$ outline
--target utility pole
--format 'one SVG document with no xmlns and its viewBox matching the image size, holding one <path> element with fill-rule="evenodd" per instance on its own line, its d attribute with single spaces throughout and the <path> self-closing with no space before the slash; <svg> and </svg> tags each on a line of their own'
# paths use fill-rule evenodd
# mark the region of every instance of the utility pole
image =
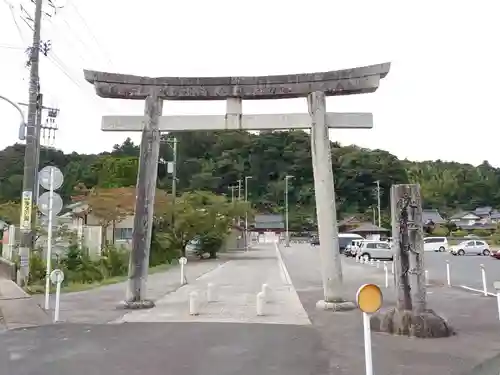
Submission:
<svg viewBox="0 0 500 375">
<path fill-rule="evenodd" d="M 46 140 L 46 132 L 48 132 L 48 143 L 46 146 L 50 145 L 51 134 L 54 140 L 55 138 L 55 131 L 58 130 L 57 125 L 54 126 L 54 122 L 59 113 L 59 109 L 43 106 L 43 94 L 39 93 L 37 101 L 37 116 L 35 132 L 36 136 L 35 165 L 34 188 L 34 200 L 38 205 L 39 192 L 38 175 L 40 164 L 41 138 L 43 132 L 44 144 Z M 43 124 L 43 111 L 48 111 L 47 116 L 48 120 L 46 125 Z M 19 106 L 24 106 L 29 107 L 29 104 L 25 103 L 18 103 Z"/>
<path fill-rule="evenodd" d="M 38 96 L 40 88 L 39 81 L 39 59 L 41 32 L 42 6 L 42 0 L 36 0 L 33 30 L 33 42 L 30 52 L 30 71 L 29 94 L 28 117 L 27 124 L 23 182 L 21 216 L 20 224 L 21 234 L 21 238 L 19 251 L 20 259 L 19 282 L 23 287 L 28 282 L 30 249 L 33 245 L 32 222 L 32 214 L 34 183 L 36 163 L 36 153 L 37 141 L 36 137 L 37 107 Z"/>
<path fill-rule="evenodd" d="M 286 229 L 285 247 L 290 247 L 289 234 L 289 216 L 288 187 L 288 182 L 290 178 L 294 177 L 290 175 L 286 175 L 288 176 L 285 176 L 285 227 L 286 225 L 285 231 Z"/>
<path fill-rule="evenodd" d="M 377 189 L 377 197 L 378 215 L 378 226 L 381 227 L 381 212 L 380 195 L 380 181 L 378 180 L 376 181 Z"/>
<path fill-rule="evenodd" d="M 247 208 L 246 206 L 245 217 L 245 251 L 248 251 L 248 207 Z M 248 180 L 252 178 L 252 176 L 245 176 L 245 203 L 248 205 Z"/>
</svg>

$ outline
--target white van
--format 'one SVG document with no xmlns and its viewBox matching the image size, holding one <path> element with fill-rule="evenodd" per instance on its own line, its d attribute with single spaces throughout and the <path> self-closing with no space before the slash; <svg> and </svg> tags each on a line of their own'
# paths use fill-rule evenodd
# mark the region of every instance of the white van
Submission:
<svg viewBox="0 0 500 375">
<path fill-rule="evenodd" d="M 348 245 L 350 245 L 353 240 L 362 240 L 364 239 L 361 235 L 348 233 L 339 233 L 339 249 L 341 253 L 345 250 Z"/>
<path fill-rule="evenodd" d="M 448 251 L 449 245 L 448 247 L 448 242 L 446 237 L 428 237 L 424 238 L 424 251 L 432 251 L 441 252 Z"/>
</svg>

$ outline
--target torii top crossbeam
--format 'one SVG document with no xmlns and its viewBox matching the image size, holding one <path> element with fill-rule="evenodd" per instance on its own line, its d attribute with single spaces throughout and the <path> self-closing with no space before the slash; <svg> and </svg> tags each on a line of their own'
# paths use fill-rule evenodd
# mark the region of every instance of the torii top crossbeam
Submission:
<svg viewBox="0 0 500 375">
<path fill-rule="evenodd" d="M 162 77 L 154 78 L 122 74 L 110 73 L 85 70 L 84 74 L 87 81 L 94 84 L 97 95 L 104 98 L 137 99 L 144 99 L 153 93 L 166 100 L 222 100 L 235 97 L 247 100 L 252 99 L 272 99 L 305 97 L 312 92 L 320 91 L 329 96 L 369 93 L 376 91 L 379 85 L 379 81 L 389 73 L 390 63 L 384 63 L 375 65 L 349 69 L 316 73 L 265 76 L 215 77 Z"/>
</svg>

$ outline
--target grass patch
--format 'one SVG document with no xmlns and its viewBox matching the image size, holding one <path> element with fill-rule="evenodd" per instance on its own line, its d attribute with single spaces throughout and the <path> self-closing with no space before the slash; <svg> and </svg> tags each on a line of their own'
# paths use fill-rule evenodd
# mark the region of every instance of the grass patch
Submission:
<svg viewBox="0 0 500 375">
<path fill-rule="evenodd" d="M 69 283 L 62 286 L 61 291 L 63 293 L 67 293 L 84 291 L 108 285 L 110 285 L 126 281 L 129 277 L 126 275 L 119 276 L 109 277 L 102 280 L 90 283 Z M 44 281 L 42 283 L 38 283 L 26 286 L 24 290 L 31 295 L 36 294 L 40 294 L 45 293 L 45 286 Z M 162 264 L 149 268 L 149 275 L 164 272 L 173 267 L 173 264 Z M 51 284 L 50 293 L 55 293 L 56 289 L 53 284 Z"/>
</svg>

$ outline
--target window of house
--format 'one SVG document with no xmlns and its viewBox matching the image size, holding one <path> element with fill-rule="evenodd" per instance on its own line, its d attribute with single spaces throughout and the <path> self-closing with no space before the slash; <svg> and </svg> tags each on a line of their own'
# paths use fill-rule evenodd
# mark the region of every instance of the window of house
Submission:
<svg viewBox="0 0 500 375">
<path fill-rule="evenodd" d="M 133 228 L 115 228 L 115 240 L 128 240 L 132 239 Z"/>
</svg>

